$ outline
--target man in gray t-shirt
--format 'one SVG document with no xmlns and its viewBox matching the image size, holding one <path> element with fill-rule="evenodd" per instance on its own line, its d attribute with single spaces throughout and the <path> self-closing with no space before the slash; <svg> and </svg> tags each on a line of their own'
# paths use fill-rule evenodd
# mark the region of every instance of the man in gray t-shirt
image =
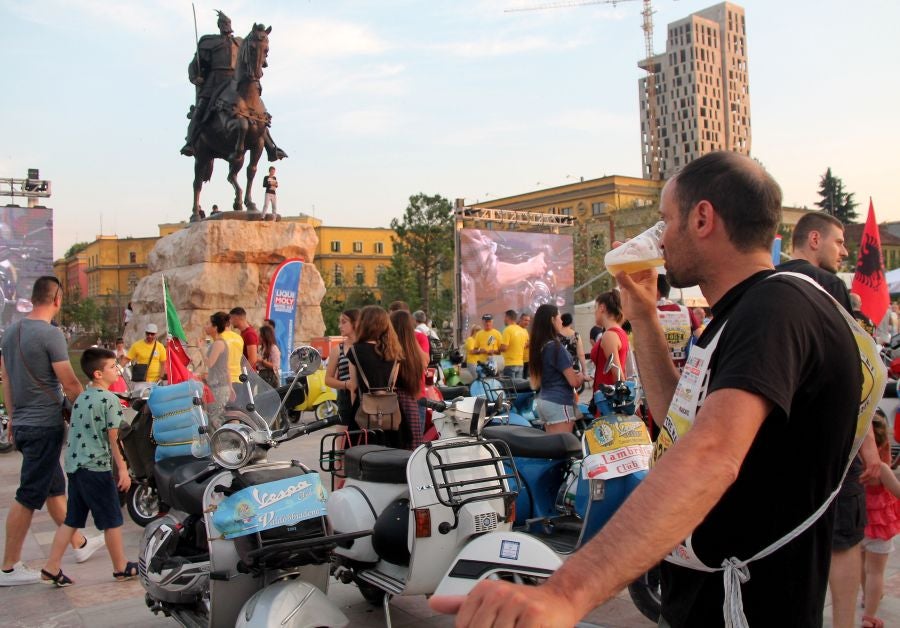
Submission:
<svg viewBox="0 0 900 628">
<path fill-rule="evenodd" d="M 5 332 L 1 343 L 0 368 L 4 398 L 10 421 L 10 436 L 22 456 L 20 479 L 14 502 L 10 506 L 6 522 L 6 542 L 0 578 L 0 587 L 38 582 L 42 576 L 21 563 L 22 547 L 35 510 L 41 509 L 46 502 L 48 512 L 58 526 L 63 523 L 66 513 L 65 480 L 60 461 L 65 432 L 61 409 L 63 395 L 73 401 L 83 390 L 69 362 L 66 341 L 61 331 L 50 324 L 60 309 L 62 301 L 61 285 L 56 277 L 44 276 L 35 282 L 32 294 L 33 309 L 27 317 L 11 325 Z M 102 537 L 89 541 L 78 532 L 72 540 L 76 562 L 82 562 L 103 545 Z"/>
</svg>

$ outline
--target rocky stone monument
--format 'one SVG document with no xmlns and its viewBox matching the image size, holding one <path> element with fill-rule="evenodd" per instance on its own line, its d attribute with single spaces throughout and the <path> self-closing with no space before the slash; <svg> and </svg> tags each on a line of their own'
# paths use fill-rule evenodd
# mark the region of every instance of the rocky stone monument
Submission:
<svg viewBox="0 0 900 628">
<path fill-rule="evenodd" d="M 190 224 L 187 228 L 160 239 L 149 256 L 150 275 L 140 280 L 131 300 L 134 316 L 126 331 L 126 347 L 141 337 L 147 323 L 157 323 L 162 334 L 166 327 L 162 284 L 165 277 L 169 293 L 191 345 L 204 336 L 204 328 L 212 313 L 240 306 L 246 309 L 250 323 L 257 327 L 264 319 L 269 283 L 278 265 L 286 259 L 299 258 L 305 260 L 299 285 L 294 344 L 323 335 L 325 327 L 319 305 L 326 291 L 321 275 L 312 263 L 319 238 L 311 225 L 287 221 L 275 222 L 228 220 L 209 220 Z M 188 351 L 193 359 L 196 351 Z"/>
</svg>

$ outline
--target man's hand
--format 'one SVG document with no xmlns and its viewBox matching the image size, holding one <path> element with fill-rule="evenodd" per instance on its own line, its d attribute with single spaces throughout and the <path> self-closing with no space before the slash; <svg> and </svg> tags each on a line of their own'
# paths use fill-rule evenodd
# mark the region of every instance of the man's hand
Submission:
<svg viewBox="0 0 900 628">
<path fill-rule="evenodd" d="M 626 319 L 631 320 L 646 319 L 650 317 L 656 317 L 657 293 L 656 281 L 657 273 L 655 269 L 651 269 L 631 274 L 620 272 L 614 276 L 620 289 L 623 311 Z"/>
<path fill-rule="evenodd" d="M 860 447 L 859 454 L 862 460 L 864 467 L 859 479 L 860 483 L 864 484 L 879 477 L 881 472 L 881 461 L 875 441 L 873 429 L 870 427 Z"/>
<path fill-rule="evenodd" d="M 544 252 L 542 252 L 537 255 L 529 259 L 527 263 L 529 267 L 528 277 L 541 277 L 546 273 L 547 265 Z"/>
<path fill-rule="evenodd" d="M 120 492 L 125 492 L 129 490 L 131 485 L 131 480 L 127 465 L 123 462 L 118 465 L 118 476 L 117 487 Z"/>
<path fill-rule="evenodd" d="M 430 599 L 429 605 L 436 612 L 457 615 L 455 626 L 461 627 L 505 627 L 528 628 L 573 626 L 582 618 L 572 611 L 572 606 L 567 598 L 547 585 L 536 586 L 515 585 L 502 581 L 485 580 L 478 583 L 468 596 L 435 596 Z"/>
</svg>

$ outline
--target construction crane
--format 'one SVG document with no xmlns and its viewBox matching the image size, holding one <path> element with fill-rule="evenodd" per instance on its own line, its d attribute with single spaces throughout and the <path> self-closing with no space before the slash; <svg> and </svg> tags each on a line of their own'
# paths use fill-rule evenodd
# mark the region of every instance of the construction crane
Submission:
<svg viewBox="0 0 900 628">
<path fill-rule="evenodd" d="M 647 150 L 650 180 L 660 180 L 659 159 L 659 131 L 657 118 L 656 87 L 656 71 L 654 62 L 653 41 L 653 12 L 651 0 L 641 0 L 643 5 L 642 14 L 642 29 L 644 33 L 645 45 L 645 60 L 641 66 L 647 72 Z M 505 12 L 521 12 L 594 5 L 608 4 L 614 7 L 623 2 L 629 2 L 638 0 L 563 0 L 560 1 L 522 7 L 506 9 Z"/>
</svg>

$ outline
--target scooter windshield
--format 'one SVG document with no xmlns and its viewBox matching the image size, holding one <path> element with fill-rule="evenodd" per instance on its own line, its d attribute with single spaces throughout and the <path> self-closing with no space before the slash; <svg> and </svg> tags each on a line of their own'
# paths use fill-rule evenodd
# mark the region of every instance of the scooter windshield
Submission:
<svg viewBox="0 0 900 628">
<path fill-rule="evenodd" d="M 257 372 L 243 356 L 241 362 L 241 381 L 234 385 L 235 393 L 235 400 L 234 405 L 236 409 L 242 412 L 253 415 L 258 419 L 262 419 L 272 430 L 279 411 L 281 399 L 277 391 L 267 382 L 261 378 Z"/>
</svg>

